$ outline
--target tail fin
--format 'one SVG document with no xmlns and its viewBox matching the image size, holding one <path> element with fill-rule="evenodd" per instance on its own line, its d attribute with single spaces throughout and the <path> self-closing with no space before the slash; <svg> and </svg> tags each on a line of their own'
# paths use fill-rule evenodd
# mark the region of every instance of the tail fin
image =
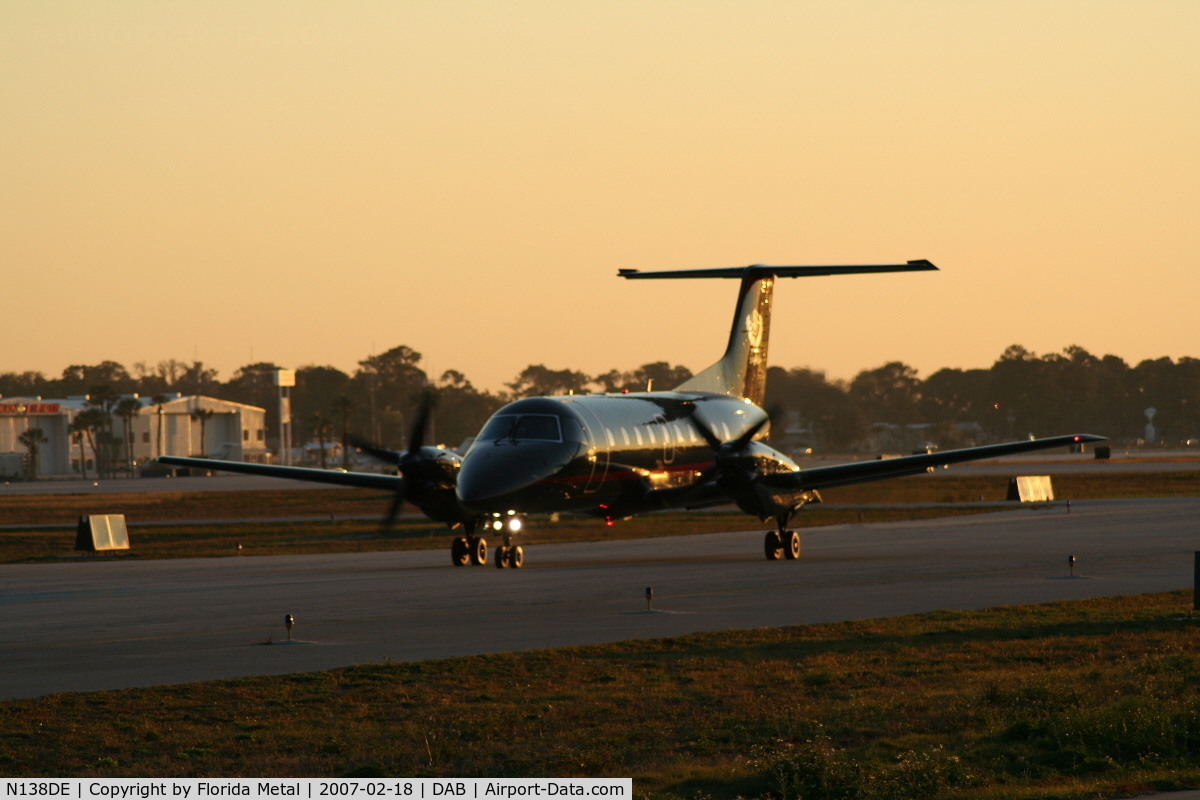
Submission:
<svg viewBox="0 0 1200 800">
<path fill-rule="evenodd" d="M 743 267 L 647 272 L 624 269 L 619 271 L 619 276 L 632 279 L 685 278 L 740 278 L 741 282 L 728 346 L 721 359 L 676 388 L 685 391 L 704 391 L 736 396 L 761 406 L 765 393 L 771 302 L 775 277 L 803 277 L 827 275 L 937 270 L 928 260 L 915 260 L 904 264 L 882 265 L 792 266 L 755 265 Z"/>
</svg>

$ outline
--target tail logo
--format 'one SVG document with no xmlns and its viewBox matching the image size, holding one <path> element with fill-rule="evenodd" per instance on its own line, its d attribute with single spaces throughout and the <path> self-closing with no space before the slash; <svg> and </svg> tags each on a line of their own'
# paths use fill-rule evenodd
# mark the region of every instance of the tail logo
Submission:
<svg viewBox="0 0 1200 800">
<path fill-rule="evenodd" d="M 749 316 L 747 323 L 746 332 L 749 339 L 749 343 L 752 348 L 757 349 L 761 347 L 764 327 L 762 314 L 760 310 L 756 307 Z"/>
</svg>

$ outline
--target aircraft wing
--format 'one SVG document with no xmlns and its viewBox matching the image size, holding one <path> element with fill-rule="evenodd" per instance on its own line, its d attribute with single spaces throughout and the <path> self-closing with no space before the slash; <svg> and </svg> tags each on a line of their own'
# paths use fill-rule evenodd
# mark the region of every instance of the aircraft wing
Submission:
<svg viewBox="0 0 1200 800">
<path fill-rule="evenodd" d="M 922 473 L 939 466 L 1059 447 L 1088 442 L 1106 441 L 1106 437 L 1084 434 L 1077 434 L 999 444 L 888 459 L 859 462 L 761 476 L 757 481 L 771 488 L 801 490 L 822 489 Z"/>
<path fill-rule="evenodd" d="M 210 459 L 162 456 L 155 460 L 165 465 L 219 470 L 247 474 L 365 488 L 377 489 L 395 492 L 404 490 L 404 478 L 400 476 L 271 465 Z"/>
</svg>

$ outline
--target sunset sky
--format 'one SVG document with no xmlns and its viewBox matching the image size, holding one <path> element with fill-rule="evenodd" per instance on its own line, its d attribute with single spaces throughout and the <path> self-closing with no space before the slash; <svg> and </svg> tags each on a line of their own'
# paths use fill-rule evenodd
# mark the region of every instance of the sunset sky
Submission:
<svg viewBox="0 0 1200 800">
<path fill-rule="evenodd" d="M 732 281 L 629 282 L 615 278 L 618 268 L 669 269 L 741 265 L 871 263 L 930 258 L 942 272 L 787 280 L 777 283 L 770 356 L 775 366 L 810 366 L 842 378 L 895 359 L 928 373 L 943 366 L 986 367 L 1013 342 L 1042 354 L 1074 344 L 1129 360 L 1200 355 L 1200 8 L 1197 2 L 468 2 L 72 2 L 1 0 L 0 5 L 0 263 L 4 302 L 0 370 L 57 373 L 70 364 L 199 359 L 228 375 L 253 360 L 355 369 L 357 360 L 403 343 L 425 354 L 426 370 L 458 369 L 483 388 L 498 389 L 531 362 L 595 373 L 664 359 L 698 370 L 717 358 L 726 340 L 736 286 Z"/>
</svg>

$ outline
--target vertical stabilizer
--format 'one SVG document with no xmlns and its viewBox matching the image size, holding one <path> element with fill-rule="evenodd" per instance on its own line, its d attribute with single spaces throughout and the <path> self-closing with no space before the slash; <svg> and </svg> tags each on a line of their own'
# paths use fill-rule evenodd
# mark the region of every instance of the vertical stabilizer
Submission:
<svg viewBox="0 0 1200 800">
<path fill-rule="evenodd" d="M 769 332 L 774 275 L 753 274 L 748 270 L 742 279 L 727 349 L 721 359 L 676 388 L 683 391 L 706 391 L 739 397 L 761 406 L 765 393 Z"/>
<path fill-rule="evenodd" d="M 901 264 L 875 265 L 790 266 L 755 265 L 743 267 L 649 272 L 633 270 L 619 270 L 619 276 L 627 278 L 740 278 L 740 287 L 727 349 L 721 359 L 676 388 L 683 391 L 705 391 L 739 397 L 761 406 L 765 392 L 769 331 L 773 288 L 776 277 L 803 277 L 828 275 L 937 270 L 928 260 L 916 260 Z"/>
</svg>

